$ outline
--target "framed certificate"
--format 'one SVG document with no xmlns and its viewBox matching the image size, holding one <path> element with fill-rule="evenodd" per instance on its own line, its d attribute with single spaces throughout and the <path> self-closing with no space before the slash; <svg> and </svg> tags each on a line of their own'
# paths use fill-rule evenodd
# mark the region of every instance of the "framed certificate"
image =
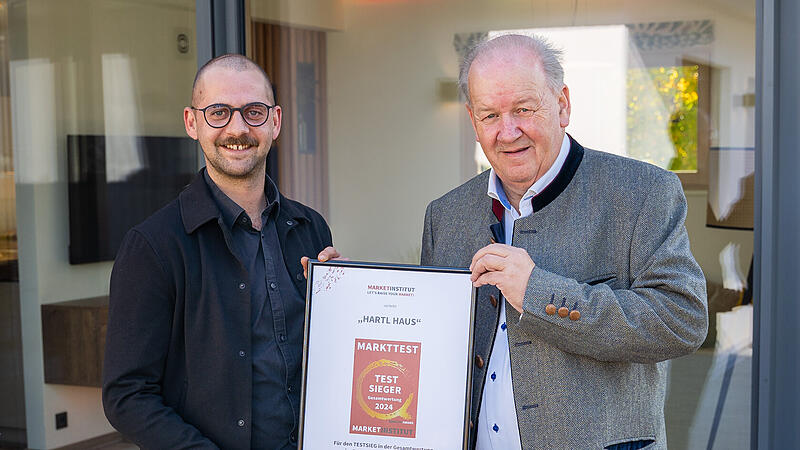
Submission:
<svg viewBox="0 0 800 450">
<path fill-rule="evenodd" d="M 299 449 L 403 449 L 408 448 L 437 450 L 466 449 L 470 406 L 472 362 L 472 333 L 474 320 L 476 291 L 472 286 L 469 270 L 335 261 L 324 263 L 311 260 L 309 268 L 303 362 L 303 385 L 300 414 Z"/>
</svg>

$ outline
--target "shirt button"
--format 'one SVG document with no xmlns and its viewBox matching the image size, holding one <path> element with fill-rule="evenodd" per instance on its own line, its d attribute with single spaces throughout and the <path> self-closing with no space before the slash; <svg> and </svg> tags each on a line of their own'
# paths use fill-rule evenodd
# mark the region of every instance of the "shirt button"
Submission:
<svg viewBox="0 0 800 450">
<path fill-rule="evenodd" d="M 499 432 L 499 428 L 497 424 L 494 424 L 492 428 L 494 432 Z"/>
<path fill-rule="evenodd" d="M 242 350 L 239 351 L 239 356 L 241 357 L 245 357 L 246 353 Z"/>
<path fill-rule="evenodd" d="M 238 426 L 240 427 L 244 427 L 245 423 L 246 422 L 242 419 L 239 419 L 237 423 Z"/>
<path fill-rule="evenodd" d="M 286 340 L 286 336 L 284 334 L 280 334 L 279 337 L 279 341 L 281 342 L 285 342 Z"/>
<path fill-rule="evenodd" d="M 272 290 L 273 288 L 273 290 L 277 288 L 277 284 L 274 282 L 270 282 L 270 285 L 269 285 Z"/>
<path fill-rule="evenodd" d="M 240 223 L 243 224 L 247 224 L 248 220 L 247 217 L 243 216 L 242 216 L 240 220 Z"/>
<path fill-rule="evenodd" d="M 493 372 L 491 375 L 492 382 L 493 381 L 497 380 L 496 379 L 496 372 Z"/>
<path fill-rule="evenodd" d="M 244 282 L 240 282 L 242 283 L 239 283 L 238 287 L 240 290 L 244 290 L 246 288 L 246 284 Z"/>
<path fill-rule="evenodd" d="M 289 226 L 291 226 L 295 223 L 291 220 L 287 220 L 286 224 Z"/>
<path fill-rule="evenodd" d="M 504 322 L 501 326 L 501 330 L 505 331 L 507 327 L 506 323 Z"/>
</svg>

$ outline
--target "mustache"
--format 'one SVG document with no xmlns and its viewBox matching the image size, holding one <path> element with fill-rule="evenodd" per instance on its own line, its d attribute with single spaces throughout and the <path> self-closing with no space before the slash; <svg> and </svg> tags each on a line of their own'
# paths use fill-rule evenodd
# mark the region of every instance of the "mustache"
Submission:
<svg viewBox="0 0 800 450">
<path fill-rule="evenodd" d="M 259 142 L 254 138 L 250 136 L 241 136 L 237 137 L 230 137 L 223 139 L 217 140 L 215 143 L 216 146 L 228 146 L 233 145 L 254 146 L 252 147 L 258 146 Z"/>
</svg>

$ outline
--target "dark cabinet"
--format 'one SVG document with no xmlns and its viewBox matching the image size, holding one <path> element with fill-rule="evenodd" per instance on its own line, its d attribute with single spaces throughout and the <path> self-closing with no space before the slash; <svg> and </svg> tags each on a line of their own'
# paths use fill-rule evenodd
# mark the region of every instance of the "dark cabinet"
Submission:
<svg viewBox="0 0 800 450">
<path fill-rule="evenodd" d="M 47 383 L 100 387 L 102 383 L 102 368 L 108 317 L 108 296 L 98 297 L 41 305 L 44 361 L 44 376 Z"/>
</svg>

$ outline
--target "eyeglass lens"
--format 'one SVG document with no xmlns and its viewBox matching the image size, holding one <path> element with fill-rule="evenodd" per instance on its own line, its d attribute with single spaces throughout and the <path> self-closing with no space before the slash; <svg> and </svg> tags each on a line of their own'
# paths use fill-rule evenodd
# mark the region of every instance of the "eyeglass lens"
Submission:
<svg viewBox="0 0 800 450">
<path fill-rule="evenodd" d="M 205 118 L 210 126 L 218 128 L 226 126 L 231 119 L 233 112 L 238 110 L 247 124 L 255 127 L 263 125 L 267 120 L 269 111 L 269 107 L 262 103 L 252 103 L 239 108 L 233 108 L 227 105 L 222 104 L 212 105 L 206 108 L 204 112 Z"/>
</svg>

